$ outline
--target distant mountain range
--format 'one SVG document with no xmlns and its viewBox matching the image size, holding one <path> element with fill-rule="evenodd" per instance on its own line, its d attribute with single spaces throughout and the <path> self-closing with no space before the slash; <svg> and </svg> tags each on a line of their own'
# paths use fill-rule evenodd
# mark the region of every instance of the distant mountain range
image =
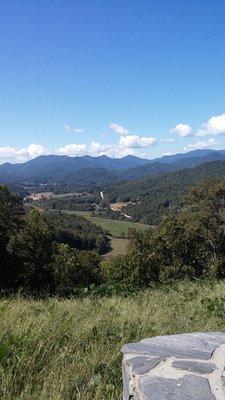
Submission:
<svg viewBox="0 0 225 400">
<path fill-rule="evenodd" d="M 75 157 L 61 156 L 55 155 L 41 156 L 27 162 L 14 164 L 7 163 L 0 165 L 0 182 L 5 183 L 18 183 L 31 182 L 52 184 L 55 183 L 70 182 L 70 184 L 78 184 L 82 187 L 82 182 L 86 185 L 103 185 L 125 180 L 141 178 L 150 175 L 158 175 L 176 171 L 195 166 L 202 163 L 208 162 L 225 160 L 225 150 L 217 150 L 197 150 L 182 154 L 177 154 L 169 156 L 165 156 L 152 160 L 144 159 L 130 155 L 122 158 L 111 158 L 105 155 L 97 157 L 85 156 Z"/>
</svg>

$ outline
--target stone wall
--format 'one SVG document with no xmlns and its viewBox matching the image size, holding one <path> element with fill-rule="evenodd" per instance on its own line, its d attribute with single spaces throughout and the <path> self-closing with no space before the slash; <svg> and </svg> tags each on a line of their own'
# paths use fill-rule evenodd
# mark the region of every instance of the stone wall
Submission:
<svg viewBox="0 0 225 400">
<path fill-rule="evenodd" d="M 170 336 L 163 336 L 143 340 L 139 343 L 127 344 L 122 348 L 123 356 L 123 383 L 124 381 L 123 396 L 123 400 L 225 400 L 225 333 L 214 332 L 210 333 L 201 333 L 185 334 Z"/>
</svg>

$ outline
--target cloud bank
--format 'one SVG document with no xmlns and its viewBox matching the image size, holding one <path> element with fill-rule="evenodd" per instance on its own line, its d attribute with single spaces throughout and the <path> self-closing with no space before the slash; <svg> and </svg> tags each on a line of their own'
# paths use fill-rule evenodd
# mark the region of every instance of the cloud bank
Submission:
<svg viewBox="0 0 225 400">
<path fill-rule="evenodd" d="M 213 138 L 212 138 L 205 141 L 198 141 L 194 143 L 188 145 L 183 148 L 184 151 L 188 151 L 200 149 L 204 149 L 211 148 L 217 145 L 218 144 L 216 140 Z"/>
<path fill-rule="evenodd" d="M 13 147 L 7 146 L 1 146 L 0 149 L 0 162 L 23 162 L 37 157 L 41 155 L 45 155 L 50 154 L 49 150 L 45 147 L 43 145 L 37 144 L 32 143 L 26 148 L 17 149 Z"/>
<path fill-rule="evenodd" d="M 149 148 L 157 144 L 157 139 L 151 136 L 141 136 L 133 134 L 125 128 L 117 124 L 112 123 L 109 128 L 119 135 L 119 141 L 115 144 L 103 144 L 98 141 L 92 141 L 88 144 L 82 143 L 65 144 L 65 145 L 53 150 L 48 149 L 40 144 L 31 144 L 26 148 L 17 149 L 9 146 L 0 147 L 0 163 L 7 162 L 23 162 L 41 155 L 56 154 L 70 156 L 78 156 L 85 155 L 96 156 L 107 155 L 111 157 L 122 157 L 129 154 L 136 155 L 136 149 Z M 67 132 L 70 133 L 80 132 L 82 129 L 70 127 L 69 125 L 65 125 L 64 127 Z"/>
<path fill-rule="evenodd" d="M 169 144 L 175 142 L 174 136 L 162 138 L 159 140 L 153 136 L 144 136 L 138 135 L 132 132 L 125 127 L 116 123 L 110 123 L 109 127 L 117 136 L 117 141 L 112 144 L 104 144 L 97 141 L 92 141 L 89 143 L 73 143 L 67 144 L 55 149 L 49 149 L 41 144 L 30 143 L 27 147 L 18 149 L 10 146 L 0 146 L 0 163 L 9 162 L 23 162 L 42 155 L 55 154 L 71 156 L 78 156 L 85 155 L 96 156 L 107 155 L 111 157 L 122 157 L 128 155 L 138 155 L 142 157 L 147 157 L 144 151 L 140 155 L 140 149 L 149 149 L 156 145 L 160 142 Z M 206 122 L 201 125 L 199 129 L 195 131 L 188 123 L 179 123 L 173 128 L 168 131 L 179 138 L 175 141 L 187 139 L 191 137 L 201 137 L 209 135 L 225 135 L 225 113 L 219 115 L 213 116 Z M 198 149 L 203 149 L 217 146 L 219 143 L 212 137 L 207 140 L 200 140 L 187 144 L 183 148 L 183 152 Z M 64 128 L 67 133 L 79 133 L 84 132 L 84 128 L 75 128 L 65 123 Z M 108 136 L 108 132 L 103 132 L 100 136 Z"/>
</svg>

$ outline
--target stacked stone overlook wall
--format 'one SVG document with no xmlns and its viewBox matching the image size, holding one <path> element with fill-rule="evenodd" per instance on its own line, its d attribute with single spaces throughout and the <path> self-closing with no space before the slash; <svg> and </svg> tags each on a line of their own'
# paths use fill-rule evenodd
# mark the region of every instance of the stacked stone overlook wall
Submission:
<svg viewBox="0 0 225 400">
<path fill-rule="evenodd" d="M 124 384 L 123 397 L 124 400 L 225 400 L 225 333 L 214 332 L 210 333 L 201 333 L 185 334 L 170 336 L 163 336 L 143 340 L 139 343 L 127 344 L 122 348 L 123 356 L 123 380 Z"/>
</svg>

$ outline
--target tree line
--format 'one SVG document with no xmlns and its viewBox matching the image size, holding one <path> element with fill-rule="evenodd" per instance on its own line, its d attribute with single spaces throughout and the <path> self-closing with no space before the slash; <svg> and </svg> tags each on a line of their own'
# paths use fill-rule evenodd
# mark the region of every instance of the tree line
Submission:
<svg viewBox="0 0 225 400">
<path fill-rule="evenodd" d="M 39 203 L 41 204 L 45 207 L 55 210 L 59 210 L 80 211 L 93 211 L 95 208 L 95 204 L 99 204 L 101 202 L 101 198 L 99 194 L 83 193 L 79 193 L 68 196 L 70 195 L 63 197 L 55 197 L 48 199 L 43 200 Z"/>
</svg>

